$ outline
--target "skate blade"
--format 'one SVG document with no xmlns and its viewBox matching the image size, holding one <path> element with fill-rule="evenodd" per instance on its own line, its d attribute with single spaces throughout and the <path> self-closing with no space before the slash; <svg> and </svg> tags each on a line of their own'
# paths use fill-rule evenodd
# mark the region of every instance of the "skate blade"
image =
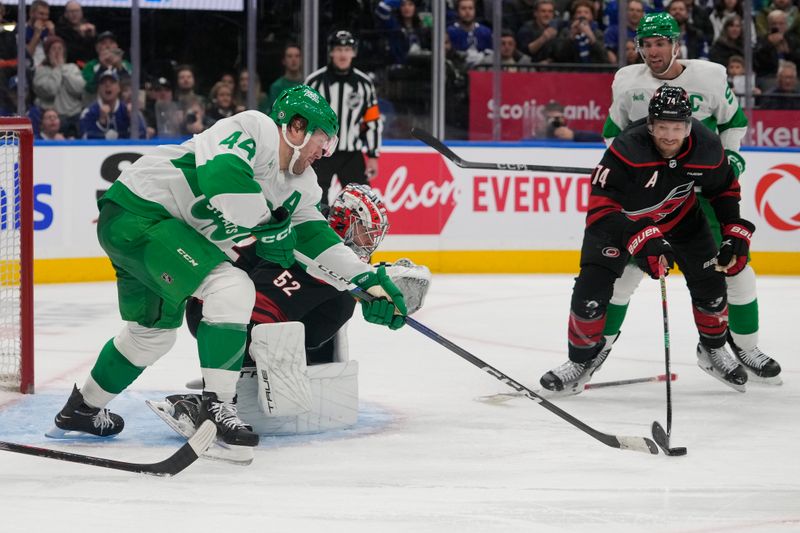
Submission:
<svg viewBox="0 0 800 533">
<path fill-rule="evenodd" d="M 698 359 L 697 363 L 699 368 L 722 383 L 736 391 L 742 393 L 746 393 L 746 384 L 738 385 L 730 382 L 726 380 L 720 375 L 714 371 L 713 367 L 709 368 L 705 367 Z"/>
<path fill-rule="evenodd" d="M 65 430 L 53 425 L 44 435 L 49 438 L 63 440 L 70 440 L 79 441 L 81 440 L 92 441 L 109 439 L 116 436 L 117 434 L 101 436 L 75 430 Z"/>
<path fill-rule="evenodd" d="M 202 458 L 217 461 L 224 462 L 239 466 L 246 466 L 251 464 L 254 458 L 254 447 L 230 445 L 226 444 L 219 438 L 206 452 L 201 455 Z"/>
<path fill-rule="evenodd" d="M 167 401 L 163 401 L 145 400 L 145 402 L 157 416 L 178 434 L 187 439 L 191 438 L 197 430 L 189 419 L 184 416 L 179 420 L 173 417 L 174 411 L 174 407 Z"/>
<path fill-rule="evenodd" d="M 745 366 L 745 369 L 748 375 L 748 383 L 756 383 L 765 385 L 776 386 L 780 386 L 784 384 L 780 375 L 770 377 L 762 377 L 752 372 Z"/>
</svg>

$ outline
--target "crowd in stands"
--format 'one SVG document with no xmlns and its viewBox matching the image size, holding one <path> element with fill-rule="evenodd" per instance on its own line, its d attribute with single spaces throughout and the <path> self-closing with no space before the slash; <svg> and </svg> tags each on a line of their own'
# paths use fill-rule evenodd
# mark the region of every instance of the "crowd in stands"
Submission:
<svg viewBox="0 0 800 533">
<path fill-rule="evenodd" d="M 79 2 L 72 0 L 62 7 L 50 7 L 45 0 L 36 0 L 29 7 L 25 29 L 29 113 L 41 139 L 112 139 L 129 137 L 133 128 L 141 138 L 181 138 L 197 133 L 221 119 L 245 110 L 250 82 L 256 85 L 256 108 L 268 113 L 280 90 L 303 81 L 302 51 L 295 31 L 273 45 L 279 49 L 269 57 L 284 70 L 281 75 L 264 81 L 242 69 L 227 68 L 218 79 L 199 79 L 193 65 L 171 60 L 169 71 L 143 72 L 138 117 L 132 118 L 131 63 L 113 28 L 102 27 L 87 19 Z M 448 138 L 466 135 L 469 97 L 468 70 L 490 68 L 494 61 L 494 31 L 500 31 L 500 63 L 505 71 L 582 70 L 614 70 L 619 63 L 618 50 L 622 33 L 625 63 L 641 62 L 635 43 L 636 26 L 646 12 L 667 10 L 680 26 L 681 58 L 715 61 L 728 69 L 730 82 L 736 93 L 744 92 L 744 41 L 742 0 L 627 0 L 624 28 L 618 22 L 616 0 L 502 0 L 502 21 L 495 25 L 492 0 L 446 0 L 445 52 Z M 429 116 L 433 0 L 321 0 L 322 26 L 345 27 L 359 34 L 362 45 L 355 65 L 374 76 L 386 120 L 394 123 L 394 131 L 408 131 L 403 116 Z M 751 36 L 756 106 L 765 109 L 800 109 L 797 66 L 800 61 L 800 14 L 797 0 L 755 0 Z M 5 19 L 6 9 L 0 2 L 0 114 L 16 114 L 16 24 Z M 294 27 L 297 8 L 290 2 L 275 0 L 270 16 L 285 15 L 285 27 Z M 393 124 L 387 124 L 385 132 L 392 137 Z M 320 36 L 329 30 L 321 26 Z"/>
</svg>

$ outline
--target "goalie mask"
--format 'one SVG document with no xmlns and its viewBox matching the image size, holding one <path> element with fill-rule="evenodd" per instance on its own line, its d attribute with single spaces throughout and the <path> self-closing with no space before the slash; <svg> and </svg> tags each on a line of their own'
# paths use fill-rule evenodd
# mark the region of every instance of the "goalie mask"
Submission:
<svg viewBox="0 0 800 533">
<path fill-rule="evenodd" d="M 328 220 L 329 224 L 343 240 L 345 245 L 352 249 L 363 261 L 368 262 L 372 254 L 377 248 L 384 237 L 389 227 L 387 211 L 383 202 L 368 185 L 350 183 L 344 188 L 331 205 Z"/>
</svg>

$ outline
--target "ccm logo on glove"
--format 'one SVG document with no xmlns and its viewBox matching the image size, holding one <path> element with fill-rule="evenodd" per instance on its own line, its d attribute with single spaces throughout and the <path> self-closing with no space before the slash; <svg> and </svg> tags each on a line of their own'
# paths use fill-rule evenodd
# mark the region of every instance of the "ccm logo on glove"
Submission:
<svg viewBox="0 0 800 533">
<path fill-rule="evenodd" d="M 293 228 L 289 227 L 278 233 L 273 235 L 264 235 L 259 237 L 259 242 L 266 244 L 268 244 L 284 240 L 292 233 L 292 229 Z"/>
</svg>

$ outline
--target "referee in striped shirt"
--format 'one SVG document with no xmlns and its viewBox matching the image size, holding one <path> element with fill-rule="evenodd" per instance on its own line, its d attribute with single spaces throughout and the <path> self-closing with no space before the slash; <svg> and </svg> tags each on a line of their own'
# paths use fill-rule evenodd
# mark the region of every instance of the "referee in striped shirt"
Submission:
<svg viewBox="0 0 800 533">
<path fill-rule="evenodd" d="M 329 35 L 328 41 L 329 61 L 328 65 L 310 74 L 304 83 L 317 90 L 325 97 L 339 118 L 339 141 L 336 151 L 331 157 L 319 159 L 313 166 L 322 190 L 322 204 L 329 205 L 328 196 L 332 178 L 335 174 L 342 187 L 351 182 L 366 184 L 378 173 L 378 158 L 381 145 L 382 123 L 374 85 L 368 75 L 352 66 L 358 44 L 356 39 L 351 32 L 342 30 Z"/>
</svg>

